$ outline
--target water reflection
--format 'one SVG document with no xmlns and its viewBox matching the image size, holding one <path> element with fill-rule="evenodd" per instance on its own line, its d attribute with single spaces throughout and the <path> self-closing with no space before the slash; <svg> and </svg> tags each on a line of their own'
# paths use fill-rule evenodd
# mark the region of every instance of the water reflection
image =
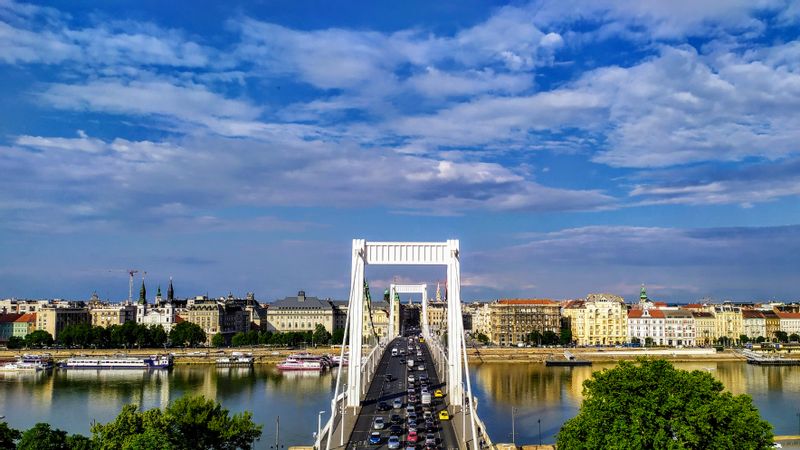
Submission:
<svg viewBox="0 0 800 450">
<path fill-rule="evenodd" d="M 542 364 L 487 363 L 474 366 L 470 372 L 478 399 L 480 417 L 484 420 L 493 440 L 500 442 L 511 442 L 511 408 L 515 407 L 517 443 L 539 443 L 539 419 L 543 442 L 555 442 L 555 436 L 563 423 L 576 414 L 583 398 L 582 391 L 583 382 L 591 377 L 593 372 L 614 367 L 613 363 L 596 364 L 591 367 L 546 367 Z M 734 394 L 749 393 L 765 419 L 773 424 L 776 434 L 796 434 L 798 430 L 797 416 L 800 397 L 800 367 L 780 367 L 754 366 L 738 362 L 694 362 L 690 363 L 675 363 L 676 367 L 687 370 L 700 370 L 710 374 L 722 382 L 726 389 Z"/>
<path fill-rule="evenodd" d="M 317 413 L 328 408 L 333 391 L 333 378 L 330 373 L 282 374 L 272 366 L 258 366 L 254 368 L 218 368 L 211 366 L 179 366 L 170 371 L 116 370 L 61 370 L 48 373 L 0 373 L 0 415 L 4 415 L 11 426 L 20 429 L 29 428 L 38 422 L 49 422 L 55 427 L 88 435 L 92 421 L 107 422 L 115 418 L 123 404 L 136 403 L 144 408 L 165 407 L 169 401 L 186 393 L 201 394 L 219 401 L 232 412 L 251 411 L 256 422 L 264 425 L 262 439 L 255 448 L 269 448 L 269 444 L 274 444 L 276 416 L 281 415 L 281 440 L 283 445 L 303 445 L 312 442 L 311 434 L 316 431 Z"/>
</svg>

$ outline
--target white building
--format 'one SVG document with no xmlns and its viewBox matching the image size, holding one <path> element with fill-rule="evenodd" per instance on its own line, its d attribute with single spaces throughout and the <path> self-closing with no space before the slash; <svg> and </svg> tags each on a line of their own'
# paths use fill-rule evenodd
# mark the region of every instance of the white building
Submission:
<svg viewBox="0 0 800 450">
<path fill-rule="evenodd" d="M 140 298 L 137 304 L 136 319 L 137 324 L 152 325 L 161 325 L 168 334 L 176 322 L 176 310 L 172 302 L 174 298 L 174 293 L 172 285 L 172 281 L 170 278 L 170 283 L 168 289 L 168 297 L 166 302 L 162 301 L 160 286 L 156 296 L 156 304 L 160 306 L 152 306 L 147 303 L 144 282 L 140 291 Z"/>
<path fill-rule="evenodd" d="M 665 329 L 666 323 L 664 312 L 658 309 L 652 308 L 636 308 L 628 311 L 628 335 L 632 342 L 636 337 L 643 347 L 647 342 L 648 338 L 651 340 L 651 345 L 666 345 L 666 333 Z"/>
<path fill-rule="evenodd" d="M 666 345 L 678 347 L 681 346 L 695 346 L 696 340 L 696 330 L 694 317 L 690 311 L 679 309 L 673 310 L 665 310 L 661 311 L 664 316 L 664 329 Z"/>
</svg>

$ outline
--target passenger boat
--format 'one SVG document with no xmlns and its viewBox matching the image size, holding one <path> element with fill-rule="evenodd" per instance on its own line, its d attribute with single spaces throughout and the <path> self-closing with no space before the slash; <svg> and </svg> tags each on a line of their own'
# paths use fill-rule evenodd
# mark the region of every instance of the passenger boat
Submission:
<svg viewBox="0 0 800 450">
<path fill-rule="evenodd" d="M 167 369 L 172 367 L 173 359 L 171 355 L 152 355 L 148 357 L 123 356 L 103 357 L 75 357 L 69 358 L 59 363 L 58 367 L 62 369 Z"/>
<path fill-rule="evenodd" d="M 246 354 L 239 352 L 233 352 L 230 356 L 226 356 L 222 357 L 216 359 L 216 365 L 219 367 L 247 367 L 253 365 L 254 359 L 251 354 Z"/>
<path fill-rule="evenodd" d="M 333 366 L 331 367 L 337 367 L 341 363 L 342 366 L 348 366 L 348 359 L 346 356 L 342 358 L 343 357 L 337 356 L 333 356 L 331 360 L 332 361 L 331 365 Z"/>
<path fill-rule="evenodd" d="M 0 371 L 15 372 L 25 372 L 45 370 L 51 369 L 53 366 L 52 358 L 48 355 L 32 355 L 26 354 L 19 357 L 13 362 L 6 363 L 0 366 Z"/>
<path fill-rule="evenodd" d="M 282 362 L 277 365 L 277 368 L 283 371 L 305 370 L 312 371 L 321 371 L 326 369 L 330 366 L 323 357 L 313 355 L 309 353 L 297 353 L 289 356 Z"/>
</svg>

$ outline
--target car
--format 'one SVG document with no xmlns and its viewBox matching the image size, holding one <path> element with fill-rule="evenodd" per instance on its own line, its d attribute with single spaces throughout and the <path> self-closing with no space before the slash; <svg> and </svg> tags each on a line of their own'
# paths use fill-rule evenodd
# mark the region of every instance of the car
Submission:
<svg viewBox="0 0 800 450">
<path fill-rule="evenodd" d="M 417 442 L 419 438 L 417 432 L 415 431 L 409 431 L 409 432 L 406 439 L 408 443 L 415 443 Z"/>
<path fill-rule="evenodd" d="M 425 411 L 423 414 L 424 421 L 425 420 L 432 420 L 433 418 L 432 413 L 429 411 Z"/>
<path fill-rule="evenodd" d="M 447 410 L 440 410 L 438 416 L 439 420 L 449 420 L 450 418 L 449 414 Z"/>
<path fill-rule="evenodd" d="M 381 442 L 381 436 L 379 432 L 372 432 L 369 437 L 369 444 L 375 445 L 379 445 Z"/>
<path fill-rule="evenodd" d="M 408 428 L 408 432 L 416 432 L 418 431 L 416 423 L 409 423 Z"/>
<path fill-rule="evenodd" d="M 403 405 L 403 403 L 402 399 L 398 398 L 397 398 L 393 400 L 392 405 L 394 409 L 401 409 Z"/>
<path fill-rule="evenodd" d="M 389 430 L 391 435 L 398 435 L 402 434 L 403 430 L 403 428 L 399 425 L 392 425 Z"/>
<path fill-rule="evenodd" d="M 409 414 L 407 419 L 408 419 L 409 422 L 413 422 L 416 423 L 417 421 L 417 417 L 416 413 L 413 413 Z"/>
<path fill-rule="evenodd" d="M 409 383 L 415 383 L 415 377 L 412 373 L 410 376 L 409 374 L 407 379 Z"/>
<path fill-rule="evenodd" d="M 399 449 L 400 447 L 400 440 L 398 436 L 393 435 L 388 438 L 387 444 L 389 449 Z"/>
<path fill-rule="evenodd" d="M 383 418 L 383 417 L 378 416 L 380 417 L 376 417 L 373 421 L 373 429 L 377 430 L 382 429 L 385 427 L 385 422 Z"/>
<path fill-rule="evenodd" d="M 424 365 L 419 365 L 417 370 L 420 371 L 425 371 L 425 369 Z"/>
<path fill-rule="evenodd" d="M 417 350 L 416 354 L 419 358 L 420 356 L 421 358 L 422 354 L 421 350 Z"/>
<path fill-rule="evenodd" d="M 445 397 L 441 389 L 438 389 L 434 391 L 434 397 L 439 398 Z"/>
<path fill-rule="evenodd" d="M 428 446 L 432 446 L 436 445 L 436 440 L 434 435 L 432 434 L 428 434 L 425 439 L 425 445 Z"/>
<path fill-rule="evenodd" d="M 414 413 L 415 413 L 416 408 L 412 405 L 408 405 L 406 408 L 406 411 L 407 415 Z"/>
<path fill-rule="evenodd" d="M 377 408 L 380 411 L 386 411 L 391 409 L 391 406 L 387 403 L 383 401 L 380 401 Z"/>
<path fill-rule="evenodd" d="M 436 427 L 434 421 L 432 420 L 426 420 L 425 423 L 425 427 L 428 432 L 434 432 L 436 431 Z"/>
<path fill-rule="evenodd" d="M 391 423 L 395 424 L 402 423 L 402 417 L 398 414 L 392 414 L 390 418 Z"/>
</svg>

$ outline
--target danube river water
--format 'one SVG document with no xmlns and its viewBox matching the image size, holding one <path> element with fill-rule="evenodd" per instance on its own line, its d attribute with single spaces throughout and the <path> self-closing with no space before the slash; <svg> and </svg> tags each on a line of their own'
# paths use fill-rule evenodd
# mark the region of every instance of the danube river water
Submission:
<svg viewBox="0 0 800 450">
<path fill-rule="evenodd" d="M 199 394 L 216 399 L 232 412 L 251 410 L 256 422 L 264 425 L 264 433 L 256 448 L 267 449 L 275 443 L 276 418 L 280 416 L 281 445 L 311 444 L 319 412 L 327 409 L 333 390 L 332 374 L 280 373 L 272 366 L 258 366 L 253 369 L 219 369 L 212 366 L 176 366 L 172 371 L 57 371 L 47 374 L 0 374 L 0 413 L 13 428 L 25 429 L 38 422 L 50 422 L 54 427 L 88 435 L 92 421 L 105 422 L 113 419 L 124 404 L 135 403 L 147 408 L 166 405 L 168 401 L 186 393 Z M 581 384 L 595 371 L 614 364 L 607 364 L 574 368 L 547 368 L 540 364 L 517 364 L 489 363 L 472 366 L 471 378 L 479 403 L 479 412 L 495 442 L 511 442 L 511 407 L 515 408 L 516 443 L 539 443 L 539 419 L 543 443 L 553 442 L 562 423 L 576 414 L 581 401 Z M 774 425 L 776 434 L 798 434 L 800 406 L 800 367 L 758 367 L 739 362 L 676 363 L 679 368 L 704 370 L 716 377 L 734 394 L 749 393 L 764 417 Z"/>
</svg>

